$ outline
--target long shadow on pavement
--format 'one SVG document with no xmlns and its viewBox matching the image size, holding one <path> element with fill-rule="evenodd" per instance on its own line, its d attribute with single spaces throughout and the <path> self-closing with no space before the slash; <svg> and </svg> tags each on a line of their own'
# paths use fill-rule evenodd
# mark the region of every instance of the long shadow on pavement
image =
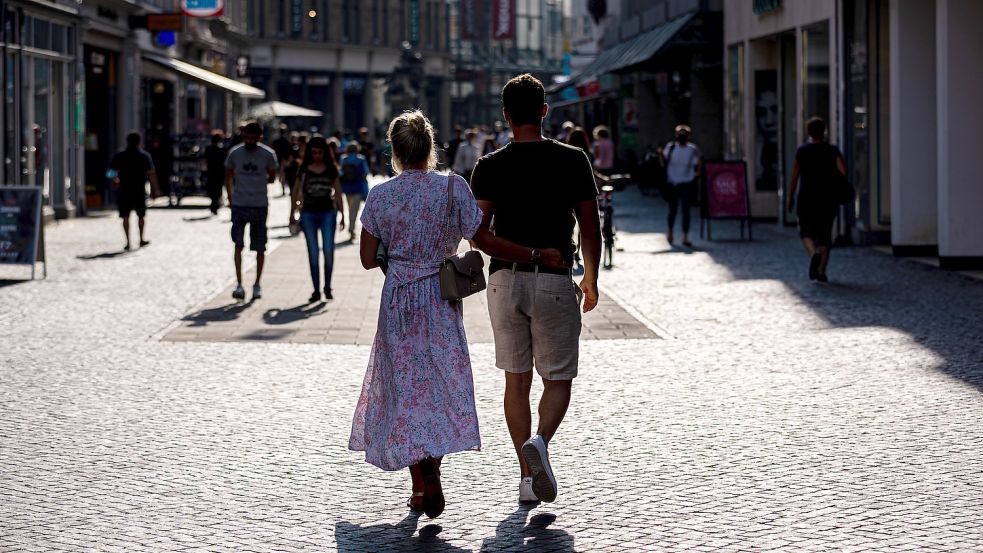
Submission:
<svg viewBox="0 0 983 553">
<path fill-rule="evenodd" d="M 341 553 L 350 552 L 381 551 L 420 551 L 454 553 L 468 551 L 449 544 L 438 536 L 442 529 L 439 525 L 429 524 L 419 530 L 418 535 L 414 536 L 421 513 L 410 513 L 402 520 L 395 524 L 380 524 L 368 526 L 361 526 L 342 521 L 335 524 L 335 536 L 337 551 Z"/>
<path fill-rule="evenodd" d="M 266 324 L 275 325 L 289 324 L 315 316 L 321 313 L 328 304 L 323 301 L 313 304 L 305 304 L 286 309 L 274 308 L 267 310 L 263 315 L 263 319 Z"/>
<path fill-rule="evenodd" d="M 122 249 L 117 251 L 98 253 L 100 254 L 82 255 L 76 256 L 77 259 L 82 260 L 86 260 L 109 259 L 113 258 L 130 253 L 126 250 Z"/>
<path fill-rule="evenodd" d="M 542 513 L 529 518 L 527 523 L 527 518 L 533 506 L 527 505 L 520 505 L 515 512 L 497 525 L 495 537 L 484 539 L 480 552 L 485 553 L 501 551 L 531 551 L 574 552 L 574 537 L 565 531 L 548 527 L 557 519 L 553 513 Z"/>
<path fill-rule="evenodd" d="M 983 285 L 938 269 L 920 265 L 859 247 L 834 248 L 829 267 L 830 283 L 822 284 L 810 281 L 807 276 L 808 260 L 794 229 L 780 229 L 774 224 L 759 224 L 755 226 L 753 242 L 726 240 L 700 241 L 699 248 L 739 280 L 776 280 L 782 283 L 832 326 L 841 328 L 862 327 L 884 327 L 897 329 L 945 359 L 937 369 L 979 388 L 983 385 Z M 621 205 L 628 216 L 615 219 L 619 229 L 634 233 L 665 233 L 665 204 L 661 199 L 645 198 L 629 190 Z M 642 216 L 633 206 L 623 206 L 630 201 L 651 212 L 652 202 L 656 202 L 656 216 Z M 722 235 L 737 229 L 720 225 L 718 233 Z M 698 230 L 699 220 L 694 212 L 693 229 Z"/>
<path fill-rule="evenodd" d="M 223 322 L 235 320 L 247 309 L 253 304 L 253 299 L 246 302 L 237 302 L 216 308 L 206 309 L 190 314 L 182 318 L 183 321 L 189 321 L 194 323 L 188 326 L 194 327 L 205 326 L 210 323 L 215 322 Z"/>
</svg>

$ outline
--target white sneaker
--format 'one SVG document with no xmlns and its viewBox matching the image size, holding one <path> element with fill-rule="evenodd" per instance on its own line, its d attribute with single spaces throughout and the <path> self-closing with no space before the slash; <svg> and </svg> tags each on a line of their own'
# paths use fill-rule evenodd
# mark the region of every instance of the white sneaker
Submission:
<svg viewBox="0 0 983 553">
<path fill-rule="evenodd" d="M 260 299 L 262 296 L 262 292 L 261 288 L 259 284 L 254 284 L 252 290 L 252 295 L 253 299 Z"/>
<path fill-rule="evenodd" d="M 519 487 L 519 502 L 524 503 L 535 502 L 539 501 L 532 488 L 533 482 L 533 478 L 531 477 L 523 477 L 520 482 Z"/>
<path fill-rule="evenodd" d="M 245 298 L 245 291 L 241 285 L 240 285 L 235 288 L 235 289 L 232 294 L 233 299 L 241 300 Z"/>
<path fill-rule="evenodd" d="M 546 443 L 540 435 L 535 435 L 524 443 L 521 450 L 522 455 L 533 476 L 532 489 L 537 498 L 546 502 L 551 502 L 555 500 L 557 495 L 557 484 L 549 462 Z"/>
</svg>

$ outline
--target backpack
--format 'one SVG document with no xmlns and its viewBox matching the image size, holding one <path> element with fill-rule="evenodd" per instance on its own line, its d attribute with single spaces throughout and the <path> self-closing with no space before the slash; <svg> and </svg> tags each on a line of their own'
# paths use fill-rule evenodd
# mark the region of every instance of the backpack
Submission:
<svg viewBox="0 0 983 553">
<path fill-rule="evenodd" d="M 347 157 L 342 161 L 341 168 L 341 181 L 350 184 L 360 183 L 364 178 L 362 167 L 361 160 L 358 156 L 352 155 Z"/>
</svg>

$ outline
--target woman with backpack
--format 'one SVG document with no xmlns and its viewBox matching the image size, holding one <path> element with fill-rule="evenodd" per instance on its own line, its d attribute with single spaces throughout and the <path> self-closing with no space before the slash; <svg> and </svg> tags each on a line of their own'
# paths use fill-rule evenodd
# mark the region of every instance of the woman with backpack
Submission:
<svg viewBox="0 0 983 553">
<path fill-rule="evenodd" d="M 335 226 L 344 229 L 345 222 L 343 212 L 339 222 L 338 215 L 342 210 L 341 190 L 338 177 L 338 170 L 335 164 L 333 152 L 323 137 L 313 137 L 306 147 L 306 154 L 298 170 L 292 194 L 292 206 L 300 209 L 300 225 L 304 233 L 307 245 L 311 275 L 314 291 L 309 299 L 311 303 L 319 301 L 321 297 L 319 273 L 319 255 L 323 250 L 324 264 L 324 286 L 323 290 L 325 299 L 333 299 L 331 288 L 331 279 L 333 267 L 335 242 Z M 294 224 L 294 209 L 290 215 L 290 223 Z M 318 231 L 321 236 L 321 245 L 318 244 Z"/>
<path fill-rule="evenodd" d="M 829 259 L 833 224 L 837 215 L 839 202 L 837 197 L 838 189 L 849 186 L 846 182 L 846 166 L 842 155 L 837 147 L 825 142 L 826 124 L 821 118 L 816 117 L 807 121 L 806 129 L 810 140 L 799 148 L 796 154 L 789 186 L 788 207 L 789 212 L 797 205 L 797 213 L 800 236 L 810 260 L 808 274 L 811 281 L 828 282 L 826 271 Z"/>
<path fill-rule="evenodd" d="M 350 141 L 346 148 L 346 152 L 341 161 L 341 188 L 348 206 L 349 234 L 349 240 L 354 243 L 356 238 L 356 223 L 360 206 L 368 194 L 368 180 L 369 168 L 366 158 L 360 154 L 360 146 L 356 141 Z"/>
</svg>

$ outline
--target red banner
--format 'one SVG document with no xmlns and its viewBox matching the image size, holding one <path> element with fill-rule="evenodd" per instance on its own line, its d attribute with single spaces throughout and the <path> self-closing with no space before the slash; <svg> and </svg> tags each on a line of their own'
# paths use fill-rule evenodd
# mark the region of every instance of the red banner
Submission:
<svg viewBox="0 0 983 553">
<path fill-rule="evenodd" d="M 471 40 L 480 38 L 481 30 L 481 24 L 483 8 L 483 4 L 482 0 L 461 0 L 460 25 L 461 23 L 461 38 L 467 40 Z"/>
<path fill-rule="evenodd" d="M 515 38 L 516 22 L 515 9 L 516 11 L 516 4 L 515 0 L 492 0 L 492 39 L 499 41 L 513 40 Z"/>
</svg>

